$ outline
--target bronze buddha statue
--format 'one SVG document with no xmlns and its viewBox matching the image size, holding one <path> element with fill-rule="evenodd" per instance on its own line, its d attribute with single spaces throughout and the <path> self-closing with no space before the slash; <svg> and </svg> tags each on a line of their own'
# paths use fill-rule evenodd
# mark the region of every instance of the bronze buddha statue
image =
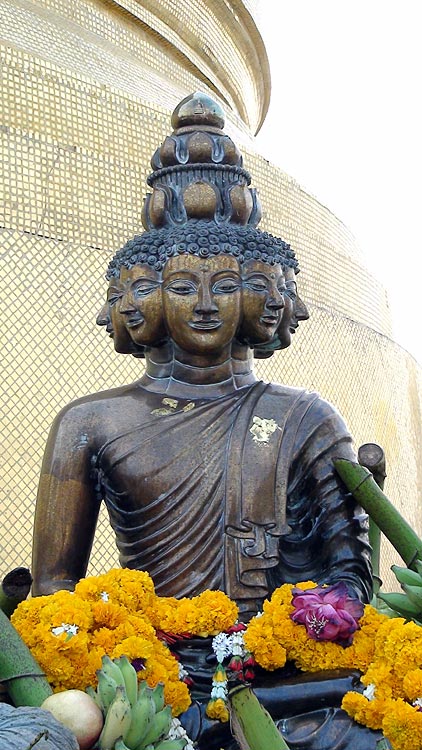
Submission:
<svg viewBox="0 0 422 750">
<path fill-rule="evenodd" d="M 330 584 L 343 580 L 364 602 L 370 598 L 372 581 L 366 517 L 344 489 L 332 466 L 333 457 L 354 458 L 350 436 L 337 410 L 313 392 L 258 381 L 252 369 L 253 352 L 264 357 L 288 345 L 299 321 L 309 314 L 296 292 L 297 261 L 291 248 L 283 241 L 255 228 L 260 218 L 259 204 L 234 143 L 222 132 L 223 115 L 217 104 L 197 93 L 180 104 L 173 116 L 174 131 L 153 157 L 152 194 L 146 197 L 144 211 L 145 232 L 127 243 L 109 263 L 107 301 L 97 319 L 113 337 L 116 351 L 145 357 L 145 373 L 136 383 L 82 398 L 66 407 L 54 421 L 44 458 L 35 519 L 33 561 L 34 595 L 72 587 L 85 575 L 101 501 L 106 504 L 123 566 L 149 571 L 160 596 L 195 596 L 205 589 L 222 589 L 237 602 L 244 622 L 259 611 L 263 602 L 281 583 L 308 580 Z M 338 708 L 347 676 L 308 688 L 308 712 L 302 722 L 288 718 L 283 730 L 293 748 L 373 748 L 378 734 L 353 724 Z M 265 675 L 257 683 L 257 691 L 278 719 L 292 715 L 289 695 L 307 694 L 301 679 Z M 231 747 L 231 741 L 194 709 L 185 720 L 199 735 L 199 748 Z M 193 658 L 199 668 L 203 654 Z"/>
</svg>

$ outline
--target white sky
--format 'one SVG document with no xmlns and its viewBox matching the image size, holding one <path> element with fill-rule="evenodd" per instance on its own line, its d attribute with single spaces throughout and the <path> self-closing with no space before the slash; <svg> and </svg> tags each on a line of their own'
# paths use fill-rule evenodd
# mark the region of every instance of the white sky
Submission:
<svg viewBox="0 0 422 750">
<path fill-rule="evenodd" d="M 392 312 L 395 339 L 422 364 L 421 308 L 422 304 L 421 268 L 422 168 L 422 1 L 411 0 L 261 0 L 259 26 L 266 44 L 271 66 L 272 94 L 269 114 L 257 138 L 257 146 L 265 156 L 293 177 L 343 221 L 355 236 L 364 254 L 367 264 L 387 288 Z"/>
</svg>

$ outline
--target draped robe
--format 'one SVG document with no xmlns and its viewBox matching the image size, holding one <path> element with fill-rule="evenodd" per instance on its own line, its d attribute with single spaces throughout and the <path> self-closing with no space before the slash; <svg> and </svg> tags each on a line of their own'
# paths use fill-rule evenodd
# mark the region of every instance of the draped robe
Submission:
<svg viewBox="0 0 422 750">
<path fill-rule="evenodd" d="M 133 385 L 122 395 L 134 401 L 128 418 L 106 431 L 93 456 L 93 477 L 99 498 L 104 499 L 116 537 L 122 566 L 149 571 L 159 596 L 195 596 L 206 588 L 223 590 L 237 602 L 244 622 L 261 608 L 263 599 L 283 583 L 311 579 L 322 584 L 343 580 L 366 602 L 371 590 L 370 553 L 367 535 L 367 518 L 346 491 L 333 468 L 334 457 L 354 459 L 350 435 L 336 410 L 313 392 L 258 382 L 213 399 L 172 399 L 138 385 L 135 398 Z M 344 692 L 359 681 L 356 675 L 322 675 L 312 676 L 310 688 L 302 688 L 295 677 L 291 686 L 283 674 L 278 684 L 274 673 L 271 688 L 265 675 L 256 685 L 258 696 L 269 706 L 275 719 L 283 717 L 280 728 L 296 750 L 349 750 L 374 748 L 380 734 L 357 725 L 338 708 Z M 185 713 L 185 726 L 199 742 L 199 747 L 209 750 L 235 747 L 226 727 L 206 720 L 200 703 Z M 191 657 L 196 670 L 209 680 L 213 669 L 203 648 L 180 654 L 186 667 Z M 302 695 L 313 710 L 295 716 L 291 696 Z M 315 683 L 327 680 L 322 688 Z"/>
<path fill-rule="evenodd" d="M 354 458 L 349 435 L 337 411 L 315 393 L 258 382 L 217 398 L 197 400 L 170 399 L 142 388 L 142 409 L 135 410 L 127 426 L 100 444 L 93 463 L 97 492 L 105 499 L 123 566 L 150 571 L 158 594 L 166 596 L 193 596 L 208 588 L 225 590 L 238 603 L 244 619 L 258 611 L 264 598 L 282 583 L 312 579 L 319 582 L 345 581 L 367 600 L 371 583 L 366 517 L 356 506 L 335 474 L 332 457 Z M 254 429 L 258 417 L 265 430 Z"/>
</svg>

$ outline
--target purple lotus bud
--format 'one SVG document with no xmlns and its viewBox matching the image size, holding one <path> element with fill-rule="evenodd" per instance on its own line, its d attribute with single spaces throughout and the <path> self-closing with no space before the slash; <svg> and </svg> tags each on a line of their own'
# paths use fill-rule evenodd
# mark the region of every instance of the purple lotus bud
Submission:
<svg viewBox="0 0 422 750">
<path fill-rule="evenodd" d="M 296 588 L 292 590 L 293 597 L 292 601 L 295 611 L 291 614 L 291 618 L 295 623 L 302 624 L 306 627 L 308 636 L 314 640 L 335 642 L 344 647 L 351 645 L 353 638 L 353 633 L 360 627 L 358 622 L 365 608 L 358 598 L 350 595 L 346 585 L 341 582 L 331 586 L 323 587 L 318 586 L 304 591 Z"/>
</svg>

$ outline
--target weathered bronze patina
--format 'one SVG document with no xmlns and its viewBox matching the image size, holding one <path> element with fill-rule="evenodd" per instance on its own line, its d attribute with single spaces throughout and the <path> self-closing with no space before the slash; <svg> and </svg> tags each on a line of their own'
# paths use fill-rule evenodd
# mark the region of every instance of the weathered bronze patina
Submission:
<svg viewBox="0 0 422 750">
<path fill-rule="evenodd" d="M 273 590 L 284 582 L 307 580 L 330 584 L 343 581 L 366 602 L 372 586 L 366 518 L 345 491 L 333 468 L 333 457 L 354 458 L 350 436 L 336 409 L 312 392 L 257 381 L 252 368 L 252 353 L 264 357 L 289 345 L 298 323 L 309 315 L 296 290 L 297 261 L 287 243 L 255 228 L 260 218 L 259 204 L 236 146 L 222 131 L 223 116 L 220 107 L 203 95 L 195 95 L 180 104 L 173 116 L 174 131 L 153 157 L 152 191 L 144 206 L 145 232 L 127 243 L 110 262 L 108 299 L 97 319 L 113 337 L 116 351 L 145 357 L 146 372 L 137 383 L 80 399 L 66 407 L 55 419 L 44 458 L 35 519 L 33 570 L 35 595 L 66 588 L 72 589 L 87 567 L 101 501 L 106 503 L 123 566 L 149 571 L 160 596 L 193 596 L 208 588 L 225 590 L 238 604 L 244 621 L 257 612 Z M 281 727 L 293 748 L 375 748 L 376 734 L 355 725 L 338 708 L 350 677 L 326 675 L 311 681 L 284 673 L 260 676 L 256 687 L 276 719 L 287 719 Z M 194 706 L 185 718 L 186 724 L 199 739 L 201 748 L 231 747 L 226 728 L 204 719 L 202 708 Z M 210 667 L 202 641 L 184 646 L 183 663 L 192 668 L 200 696 L 203 679 L 209 695 Z M 291 708 L 299 693 L 304 699 Z"/>
</svg>

